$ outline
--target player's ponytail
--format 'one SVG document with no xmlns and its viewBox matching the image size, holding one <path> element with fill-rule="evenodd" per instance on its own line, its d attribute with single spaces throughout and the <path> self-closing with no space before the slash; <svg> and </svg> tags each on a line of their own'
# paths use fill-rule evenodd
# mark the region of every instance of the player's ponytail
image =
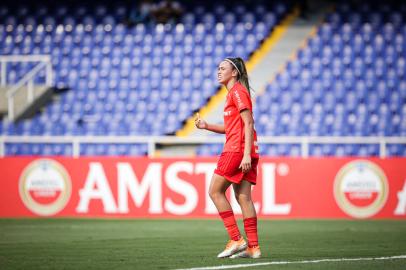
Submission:
<svg viewBox="0 0 406 270">
<path fill-rule="evenodd" d="M 231 61 L 235 69 L 237 69 L 238 73 L 238 75 L 237 79 L 247 90 L 250 96 L 251 96 L 251 89 L 249 84 L 249 80 L 247 70 L 243 59 L 239 57 L 235 58 L 226 58 L 226 60 Z"/>
</svg>

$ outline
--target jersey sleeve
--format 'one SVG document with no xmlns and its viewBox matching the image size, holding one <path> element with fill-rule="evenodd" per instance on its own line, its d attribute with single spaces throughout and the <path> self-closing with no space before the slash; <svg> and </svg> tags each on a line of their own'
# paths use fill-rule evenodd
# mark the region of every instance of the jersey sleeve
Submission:
<svg viewBox="0 0 406 270">
<path fill-rule="evenodd" d="M 248 93 L 245 89 L 237 88 L 232 94 L 232 98 L 233 102 L 238 109 L 239 112 L 246 109 L 251 109 L 250 102 L 250 98 Z"/>
</svg>

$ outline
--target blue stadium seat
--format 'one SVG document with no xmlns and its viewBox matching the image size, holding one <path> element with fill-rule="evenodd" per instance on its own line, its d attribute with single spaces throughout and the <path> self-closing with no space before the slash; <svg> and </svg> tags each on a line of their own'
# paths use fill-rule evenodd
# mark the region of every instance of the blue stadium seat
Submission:
<svg viewBox="0 0 406 270">
<path fill-rule="evenodd" d="M 178 25 L 153 25 L 141 23 L 129 28 L 122 24 L 127 8 L 121 3 L 101 2 L 92 4 L 74 3 L 68 6 L 61 4 L 51 8 L 40 3 L 32 5 L 32 9 L 16 2 L 11 9 L 0 3 L 0 54 L 51 54 L 56 86 L 69 88 L 58 100 L 47 105 L 40 115 L 22 123 L 12 123 L 2 120 L 0 134 L 13 135 L 157 135 L 172 134 L 219 89 L 215 81 L 216 64 L 226 56 L 238 55 L 247 60 L 250 54 L 258 48 L 263 40 L 292 7 L 290 3 L 280 1 L 250 6 L 241 2 L 229 9 L 227 3 L 221 1 L 214 7 L 203 2 L 194 7 L 187 5 Z M 404 25 L 404 4 L 389 3 L 381 11 L 371 3 L 351 4 L 345 2 L 337 4 L 304 47 L 257 99 L 256 122 L 259 135 L 376 136 L 406 136 L 406 88 L 405 73 L 406 29 Z M 377 155 L 380 149 L 367 145 L 321 145 L 309 150 L 316 155 Z M 63 144 L 47 145 L 24 144 L 20 145 L 6 145 L 6 153 L 25 154 L 63 155 L 72 152 L 72 146 Z M 106 144 L 101 146 L 84 145 L 82 154 L 91 155 L 95 154 L 132 155 L 147 153 L 139 146 Z M 296 155 L 301 151 L 298 145 L 269 145 L 260 151 L 270 155 Z M 10 64 L 7 75 L 8 82 L 16 82 L 33 66 L 28 64 Z M 404 150 L 397 145 L 388 147 L 388 154 L 403 155 Z M 44 72 L 35 82 L 44 82 Z M 212 146 L 210 154 L 222 150 Z"/>
<path fill-rule="evenodd" d="M 403 20 L 395 4 L 388 5 L 388 10 L 384 12 L 377 11 L 367 12 L 374 9 L 367 2 L 362 5 L 362 13 L 357 9 L 352 10 L 346 3 L 339 3 L 335 11 L 331 12 L 313 37 L 309 38 L 307 45 L 299 50 L 296 58 L 288 63 L 285 70 L 279 73 L 274 81 L 267 86 L 265 91 L 257 100 L 258 111 L 256 124 L 259 135 L 289 135 L 294 134 L 324 136 L 403 136 L 406 124 L 400 119 L 405 119 L 405 95 L 406 90 L 405 73 L 405 36 L 400 27 Z M 379 148 L 375 145 L 316 145 L 309 148 L 312 155 L 330 155 L 341 156 L 348 155 L 375 156 L 379 154 Z M 278 101 L 280 110 L 275 110 L 278 120 L 274 121 L 267 116 L 270 114 L 266 107 L 273 106 L 272 100 Z M 283 120 L 285 114 L 302 114 L 302 120 L 299 125 L 291 118 L 287 118 L 291 125 L 285 125 Z M 266 151 L 271 151 L 272 154 L 278 154 L 276 147 L 266 147 Z M 293 112 L 293 103 L 300 107 L 294 109 L 297 113 Z"/>
</svg>

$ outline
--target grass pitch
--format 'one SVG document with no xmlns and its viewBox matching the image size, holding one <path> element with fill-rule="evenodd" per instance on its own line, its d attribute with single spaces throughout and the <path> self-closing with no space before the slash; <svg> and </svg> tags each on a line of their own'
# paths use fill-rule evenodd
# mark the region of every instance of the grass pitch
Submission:
<svg viewBox="0 0 406 270">
<path fill-rule="evenodd" d="M 293 261 L 344 258 L 374 257 L 406 255 L 406 221 L 383 220 L 367 221 L 332 220 L 259 220 L 259 238 L 263 257 L 257 260 L 243 259 L 217 259 L 216 256 L 226 244 L 227 236 L 220 220 L 174 220 L 64 219 L 0 219 L 0 269 L 169 269 L 216 266 L 234 264 L 248 264 L 275 261 Z M 406 259 L 387 260 L 324 262 L 313 264 L 297 264 L 254 266 L 243 269 L 397 269 L 406 269 Z M 243 224 L 239 223 L 241 230 Z"/>
</svg>

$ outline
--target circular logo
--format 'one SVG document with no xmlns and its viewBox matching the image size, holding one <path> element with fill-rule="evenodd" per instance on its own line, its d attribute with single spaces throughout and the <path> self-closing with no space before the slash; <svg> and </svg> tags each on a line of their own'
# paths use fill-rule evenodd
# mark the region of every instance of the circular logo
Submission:
<svg viewBox="0 0 406 270">
<path fill-rule="evenodd" d="M 380 167 L 370 161 L 362 160 L 355 160 L 342 167 L 336 176 L 334 184 L 334 195 L 337 203 L 342 210 L 349 215 L 356 218 L 367 218 L 372 216 L 379 212 L 386 202 L 388 194 L 388 185 L 386 176 Z"/>
<path fill-rule="evenodd" d="M 40 159 L 32 162 L 25 168 L 21 175 L 19 182 L 19 192 L 22 200 L 26 207 L 34 213 L 43 216 L 48 216 L 53 215 L 61 211 L 66 205 L 69 200 L 71 193 L 71 182 L 70 177 L 65 168 L 61 164 L 54 160 L 46 159 Z"/>
</svg>

